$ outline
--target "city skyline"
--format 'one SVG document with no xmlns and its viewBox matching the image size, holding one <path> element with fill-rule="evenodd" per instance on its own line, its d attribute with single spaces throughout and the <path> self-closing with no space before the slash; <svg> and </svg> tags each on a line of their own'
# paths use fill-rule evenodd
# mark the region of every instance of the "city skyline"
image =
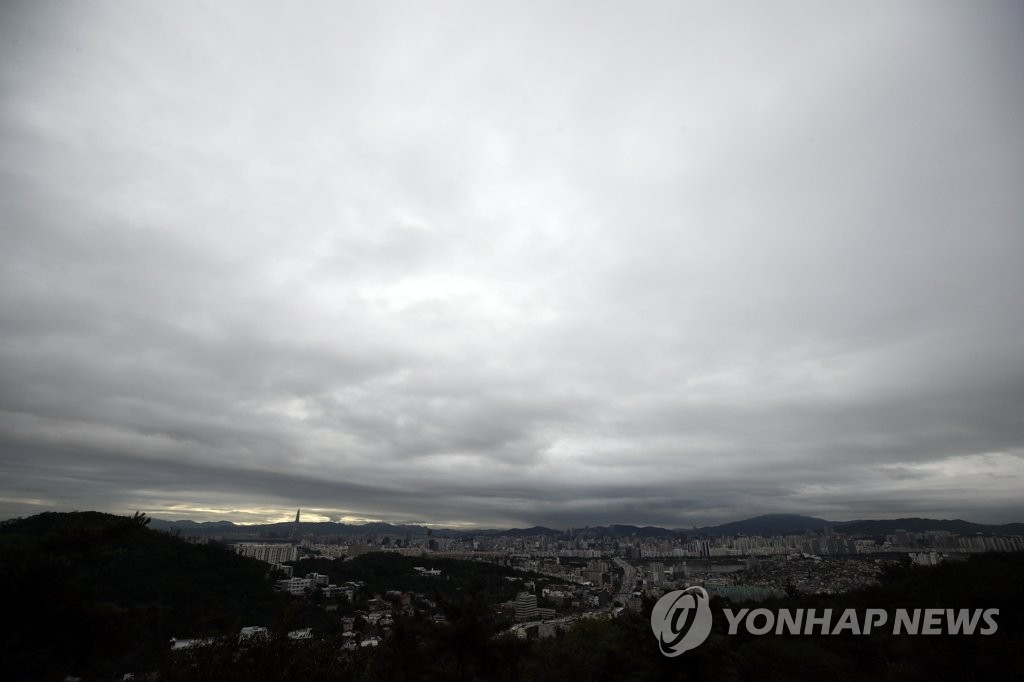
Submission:
<svg viewBox="0 0 1024 682">
<path fill-rule="evenodd" d="M 929 516 L 993 524 L 1024 521 L 1024 267 L 1024 73 L 1024 8 L 1008 3 L 737 4 L 419 3 L 194 3 L 86 2 L 60 6 L 15 0 L 0 11 L 0 519 L 74 509 L 261 524 L 301 506 L 303 519 L 409 522 L 438 526 L 710 525 L 764 513 L 795 512 L 836 520 Z"/>
</svg>

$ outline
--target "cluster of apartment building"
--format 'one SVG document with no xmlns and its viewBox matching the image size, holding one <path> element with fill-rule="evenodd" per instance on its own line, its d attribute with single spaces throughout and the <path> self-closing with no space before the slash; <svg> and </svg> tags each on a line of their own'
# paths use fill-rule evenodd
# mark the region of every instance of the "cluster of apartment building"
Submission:
<svg viewBox="0 0 1024 682">
<path fill-rule="evenodd" d="M 932 551 L 951 553 L 978 553 L 990 551 L 1024 551 L 1024 536 L 960 535 L 946 531 L 914 532 L 899 531 L 878 539 L 848 535 L 825 528 L 823 532 L 765 536 L 745 535 L 708 537 L 677 535 L 615 537 L 584 535 L 576 537 L 545 534 L 534 536 L 488 535 L 484 536 L 397 538 L 373 534 L 365 536 L 305 538 L 299 544 L 244 542 L 231 545 L 237 553 L 280 565 L 306 555 L 337 559 L 351 558 L 370 552 L 385 552 L 417 557 L 519 561 L 523 558 L 538 562 L 532 570 L 562 572 L 560 568 L 551 569 L 551 562 L 562 559 L 599 561 L 618 556 L 632 561 L 695 558 L 762 557 L 806 554 L 822 556 L 881 554 Z M 591 576 L 575 576 L 576 581 L 598 582 L 598 575 L 606 571 L 595 570 Z"/>
<path fill-rule="evenodd" d="M 241 542 L 229 545 L 232 550 L 242 556 L 254 558 L 272 564 L 281 564 L 298 560 L 298 549 L 295 545 L 287 543 L 271 543 Z"/>
</svg>

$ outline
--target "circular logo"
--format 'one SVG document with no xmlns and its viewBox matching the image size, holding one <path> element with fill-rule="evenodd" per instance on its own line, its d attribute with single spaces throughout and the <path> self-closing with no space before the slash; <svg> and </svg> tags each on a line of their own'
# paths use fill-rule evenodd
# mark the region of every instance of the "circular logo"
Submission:
<svg viewBox="0 0 1024 682">
<path fill-rule="evenodd" d="M 696 586 L 683 590 L 677 590 L 666 594 L 654 605 L 651 616 L 651 626 L 661 651 L 665 656 L 674 657 L 703 643 L 710 633 L 712 622 L 712 615 L 709 604 L 709 596 L 703 587 Z"/>
</svg>

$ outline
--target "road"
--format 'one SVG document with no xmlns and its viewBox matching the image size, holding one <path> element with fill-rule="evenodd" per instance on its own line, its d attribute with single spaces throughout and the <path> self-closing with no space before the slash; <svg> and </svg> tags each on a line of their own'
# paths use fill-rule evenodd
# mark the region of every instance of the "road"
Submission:
<svg viewBox="0 0 1024 682">
<path fill-rule="evenodd" d="M 613 560 L 617 565 L 623 569 L 623 579 L 620 588 L 619 594 L 614 598 L 624 604 L 625 604 L 635 588 L 638 576 L 638 569 L 630 564 L 620 557 L 614 557 Z"/>
</svg>

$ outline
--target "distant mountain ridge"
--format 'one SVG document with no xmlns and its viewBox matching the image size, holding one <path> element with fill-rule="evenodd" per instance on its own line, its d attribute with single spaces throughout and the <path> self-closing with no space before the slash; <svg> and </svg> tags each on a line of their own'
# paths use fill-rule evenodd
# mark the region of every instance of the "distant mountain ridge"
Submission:
<svg viewBox="0 0 1024 682">
<path fill-rule="evenodd" d="M 1024 535 L 1024 523 L 994 525 L 978 524 L 959 519 L 945 520 L 914 518 L 836 522 L 816 517 L 794 514 L 767 514 L 714 526 L 669 529 L 653 526 L 639 526 L 618 524 L 573 529 L 568 531 L 539 526 L 522 529 L 466 529 L 434 528 L 418 525 L 375 522 L 360 525 L 331 522 L 299 522 L 298 531 L 300 535 L 334 535 L 338 536 L 379 535 L 422 537 L 428 534 L 435 537 L 504 536 L 518 537 L 563 536 L 569 533 L 576 537 L 668 537 L 681 535 L 711 536 L 759 535 L 766 536 L 798 534 L 806 532 L 820 532 L 826 529 L 851 535 L 884 536 L 900 530 L 911 532 L 944 531 L 959 534 L 1001 534 Z M 283 540 L 291 538 L 295 531 L 294 522 L 253 525 L 238 525 L 229 521 L 197 522 L 189 520 L 167 521 L 153 518 L 150 527 L 166 531 L 205 535 L 220 535 L 237 538 L 246 537 Z"/>
<path fill-rule="evenodd" d="M 1024 523 L 1016 523 L 997 525 L 978 524 L 958 519 L 951 520 L 941 519 L 906 518 L 882 520 L 861 520 L 836 522 L 814 517 L 792 514 L 768 514 L 741 521 L 697 529 L 696 533 L 702 535 L 759 535 L 763 536 L 797 534 L 809 531 L 821 531 L 826 529 L 850 535 L 885 536 L 901 530 L 912 532 L 945 531 L 958 534 L 1024 534 Z"/>
<path fill-rule="evenodd" d="M 918 518 L 902 518 L 893 520 L 861 520 L 838 523 L 833 526 L 834 530 L 849 534 L 880 535 L 895 533 L 898 529 L 913 532 L 944 531 L 964 535 L 976 533 L 1018 535 L 1024 534 L 1024 523 L 1015 523 L 995 525 L 979 524 L 958 519 L 948 520 L 941 520 Z"/>
<path fill-rule="evenodd" d="M 820 518 L 795 514 L 767 514 L 743 520 L 698 529 L 696 534 L 705 535 L 756 535 L 767 536 L 797 534 L 809 531 L 819 531 L 826 528 L 835 527 L 835 523 Z"/>
</svg>

